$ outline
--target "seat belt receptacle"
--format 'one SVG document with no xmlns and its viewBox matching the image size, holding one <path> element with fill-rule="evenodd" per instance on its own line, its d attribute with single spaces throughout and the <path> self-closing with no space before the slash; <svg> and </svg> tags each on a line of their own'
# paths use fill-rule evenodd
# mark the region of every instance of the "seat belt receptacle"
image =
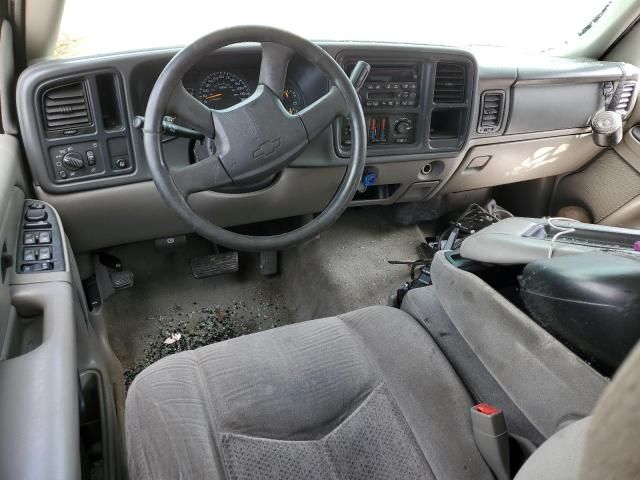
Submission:
<svg viewBox="0 0 640 480">
<path fill-rule="evenodd" d="M 501 409 L 486 403 L 481 403 L 471 408 L 471 418 L 474 437 L 477 446 L 485 460 L 498 480 L 511 480 L 509 437 L 503 413 Z"/>
</svg>

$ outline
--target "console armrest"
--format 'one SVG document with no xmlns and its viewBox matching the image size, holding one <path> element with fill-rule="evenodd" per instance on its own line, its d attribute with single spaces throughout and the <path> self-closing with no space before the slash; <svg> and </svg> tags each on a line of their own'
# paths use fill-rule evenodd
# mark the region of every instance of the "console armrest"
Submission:
<svg viewBox="0 0 640 480">
<path fill-rule="evenodd" d="M 494 264 L 525 264 L 548 257 L 551 250 L 554 256 L 570 255 L 605 250 L 609 250 L 633 252 L 634 241 L 640 240 L 640 231 L 599 225 L 585 224 L 576 221 L 554 220 L 551 226 L 546 219 L 539 219 L 519 217 L 511 217 L 484 228 L 464 240 L 460 249 L 461 256 L 467 259 Z M 555 238 L 556 234 L 569 228 L 573 230 Z"/>
</svg>

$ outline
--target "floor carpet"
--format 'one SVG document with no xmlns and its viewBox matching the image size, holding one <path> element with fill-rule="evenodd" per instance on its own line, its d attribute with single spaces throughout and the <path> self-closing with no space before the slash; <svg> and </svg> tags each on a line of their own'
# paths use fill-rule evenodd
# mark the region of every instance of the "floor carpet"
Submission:
<svg viewBox="0 0 640 480">
<path fill-rule="evenodd" d="M 134 272 L 135 284 L 132 288 L 116 292 L 103 305 L 112 347 L 123 365 L 127 384 L 145 367 L 167 354 L 290 323 L 329 316 L 375 304 L 386 304 L 390 295 L 408 278 L 408 267 L 401 265 L 388 265 L 388 260 L 416 260 L 422 235 L 416 226 L 398 226 L 387 219 L 384 208 L 356 208 L 348 210 L 334 226 L 312 241 L 282 253 L 280 258 L 281 272 L 270 278 L 259 274 L 257 255 L 240 254 L 240 273 L 200 279 L 192 277 L 189 261 L 191 257 L 213 253 L 213 245 L 196 236 L 190 236 L 186 247 L 169 254 L 156 252 L 150 241 L 113 248 L 108 252 L 121 259 L 125 269 Z"/>
</svg>

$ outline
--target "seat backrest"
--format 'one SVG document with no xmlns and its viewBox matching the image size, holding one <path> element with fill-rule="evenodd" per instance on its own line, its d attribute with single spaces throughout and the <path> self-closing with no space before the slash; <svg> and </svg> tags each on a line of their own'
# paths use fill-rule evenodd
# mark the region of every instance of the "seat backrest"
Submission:
<svg viewBox="0 0 640 480">
<path fill-rule="evenodd" d="M 543 443 L 525 463 L 516 476 L 514 480 L 542 480 L 561 479 L 599 480 L 612 477 L 618 480 L 638 480 L 640 476 L 640 342 L 635 347 L 618 371 L 598 402 L 592 415 L 576 422 L 560 430 Z"/>
<path fill-rule="evenodd" d="M 560 430 L 544 442 L 528 459 L 518 472 L 514 480 L 555 480 L 559 479 L 568 480 L 577 479 L 584 442 L 592 417 L 586 417 Z"/>
<path fill-rule="evenodd" d="M 596 405 L 585 439 L 579 477 L 584 480 L 611 478 L 618 480 L 640 479 L 640 343 L 638 343 L 622 365 Z"/>
</svg>

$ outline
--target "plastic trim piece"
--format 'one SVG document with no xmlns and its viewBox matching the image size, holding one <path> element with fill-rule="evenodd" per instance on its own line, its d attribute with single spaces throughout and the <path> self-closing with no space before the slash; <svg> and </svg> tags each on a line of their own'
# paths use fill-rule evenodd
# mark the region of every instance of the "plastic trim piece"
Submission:
<svg viewBox="0 0 640 480">
<path fill-rule="evenodd" d="M 11 291 L 13 302 L 20 316 L 25 317 L 41 315 L 43 324 L 42 343 L 33 350 L 0 363 L 0 426 L 0 478 L 8 480 L 15 479 L 43 479 L 80 480 L 78 388 L 72 284 L 63 282 L 14 286 Z"/>
<path fill-rule="evenodd" d="M 15 62 L 13 50 L 14 46 L 13 35 L 13 29 L 11 25 L 7 20 L 3 20 L 0 26 L 0 65 L 2 65 L 0 72 L 0 101 L 2 125 L 2 130 L 7 134 L 15 135 L 19 133 L 17 114 L 16 116 L 14 99 L 12 97 L 14 83 L 15 69 Z"/>
</svg>

